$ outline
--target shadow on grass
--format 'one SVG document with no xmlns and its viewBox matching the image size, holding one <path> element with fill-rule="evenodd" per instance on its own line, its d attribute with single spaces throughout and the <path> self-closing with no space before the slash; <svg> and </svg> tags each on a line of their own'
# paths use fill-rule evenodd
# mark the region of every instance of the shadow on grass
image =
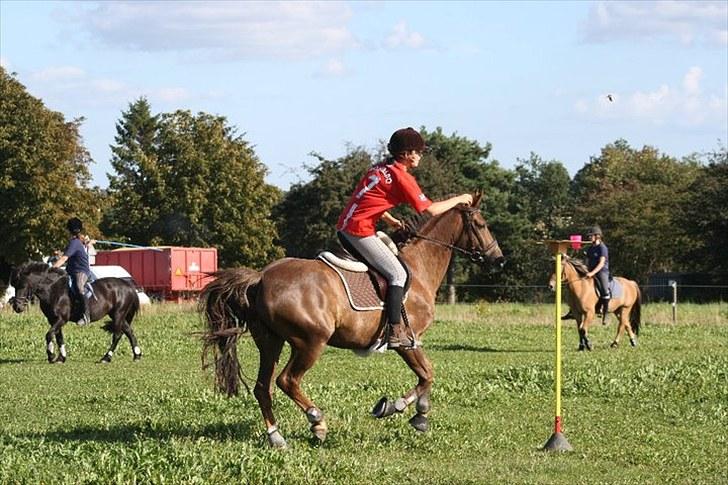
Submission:
<svg viewBox="0 0 728 485">
<path fill-rule="evenodd" d="M 91 441 L 107 443 L 129 443 L 146 439 L 159 440 L 163 441 L 172 438 L 189 438 L 194 439 L 202 437 L 223 441 L 239 441 L 260 438 L 262 431 L 260 423 L 252 421 L 232 424 L 222 423 L 211 424 L 201 427 L 152 426 L 145 423 L 120 425 L 107 428 L 99 427 L 83 426 L 61 431 L 51 431 L 43 433 L 31 433 L 19 436 L 26 438 L 57 442 L 82 441 L 87 442 Z"/>
<path fill-rule="evenodd" d="M 7 364 L 17 364 L 22 363 L 33 362 L 36 360 L 28 359 L 4 359 L 0 358 L 0 365 Z"/>
<path fill-rule="evenodd" d="M 551 350 L 537 349 L 500 349 L 489 347 L 480 347 L 464 344 L 432 344 L 427 346 L 427 350 L 440 351 L 464 351 L 471 352 L 494 353 L 548 353 L 553 351 Z"/>
</svg>

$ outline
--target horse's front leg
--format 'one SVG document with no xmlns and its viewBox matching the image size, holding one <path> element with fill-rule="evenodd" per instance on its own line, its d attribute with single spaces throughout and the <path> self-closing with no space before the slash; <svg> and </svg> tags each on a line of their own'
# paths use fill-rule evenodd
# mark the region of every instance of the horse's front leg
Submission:
<svg viewBox="0 0 728 485">
<path fill-rule="evenodd" d="M 396 413 L 401 413 L 415 401 L 417 413 L 408 422 L 419 431 L 427 431 L 429 427 L 427 416 L 430 409 L 430 393 L 434 377 L 432 366 L 421 347 L 413 349 L 397 349 L 398 353 L 418 377 L 418 384 L 401 397 L 394 401 L 389 401 L 387 397 L 382 397 L 372 410 L 372 414 L 379 419 Z"/>
<path fill-rule="evenodd" d="M 61 347 L 64 338 L 61 336 L 59 341 L 58 337 L 61 327 L 65 322 L 59 319 L 57 319 L 51 326 L 45 337 L 46 343 L 46 349 L 48 362 L 51 363 L 59 362 L 61 363 L 65 362 L 65 345 L 62 346 L 61 355 L 57 361 L 55 354 L 55 350 L 53 341 L 54 337 Z"/>
<path fill-rule="evenodd" d="M 62 323 L 56 334 L 56 341 L 58 345 L 59 349 L 59 353 L 55 361 L 57 363 L 65 363 L 67 355 L 67 352 L 65 347 L 64 338 L 62 330 Z"/>
<path fill-rule="evenodd" d="M 587 350 L 592 351 L 592 345 L 588 337 L 588 328 L 591 322 L 594 317 L 594 311 L 587 311 L 585 315 L 582 314 L 583 320 L 577 319 L 577 327 L 579 331 L 580 342 L 578 350 L 580 351 Z"/>
</svg>

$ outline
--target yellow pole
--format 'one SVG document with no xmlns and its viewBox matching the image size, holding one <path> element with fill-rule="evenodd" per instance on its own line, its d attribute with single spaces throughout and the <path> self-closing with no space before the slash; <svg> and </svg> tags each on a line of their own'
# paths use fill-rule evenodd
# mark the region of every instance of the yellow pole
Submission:
<svg viewBox="0 0 728 485">
<path fill-rule="evenodd" d="M 565 253 L 571 241 L 557 240 L 543 241 L 548 245 L 555 257 L 555 331 L 556 336 L 555 369 L 555 413 L 554 432 L 542 449 L 549 451 L 572 451 L 572 448 L 562 432 L 561 401 L 561 386 L 562 388 L 561 365 L 562 356 L 561 347 L 561 290 L 562 268 L 562 254 Z"/>
<path fill-rule="evenodd" d="M 556 341 L 555 374 L 555 427 L 554 433 L 561 433 L 561 280 L 562 274 L 561 257 L 562 255 L 560 251 L 557 251 L 555 261 L 555 273 L 556 277 L 555 288 L 556 293 L 555 318 Z"/>
</svg>

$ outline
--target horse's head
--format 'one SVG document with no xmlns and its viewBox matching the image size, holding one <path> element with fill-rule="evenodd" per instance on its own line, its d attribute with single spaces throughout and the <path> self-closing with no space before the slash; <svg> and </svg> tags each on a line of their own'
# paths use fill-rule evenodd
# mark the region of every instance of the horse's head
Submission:
<svg viewBox="0 0 728 485">
<path fill-rule="evenodd" d="M 470 206 L 460 206 L 456 208 L 462 214 L 463 220 L 463 231 L 455 244 L 460 248 L 470 257 L 472 261 L 482 264 L 489 263 L 501 270 L 505 263 L 505 259 L 499 246 L 497 241 L 490 231 L 484 218 L 480 212 L 479 208 L 483 193 L 477 192 L 473 196 L 473 204 Z"/>
<path fill-rule="evenodd" d="M 24 311 L 31 298 L 37 290 L 42 290 L 65 274 L 64 270 L 50 268 L 46 263 L 33 262 L 29 262 L 15 269 L 11 274 L 10 283 L 15 289 L 15 296 L 11 301 L 13 309 L 16 313 L 20 313 Z"/>
<path fill-rule="evenodd" d="M 588 269 L 582 261 L 578 259 L 572 258 L 565 254 L 562 254 L 561 277 L 561 283 L 567 283 L 570 281 L 567 272 L 568 268 L 572 270 L 573 281 L 584 278 L 588 272 Z M 556 280 L 556 274 L 552 273 L 549 280 L 548 287 L 553 291 L 555 290 Z"/>
<path fill-rule="evenodd" d="M 562 254 L 562 261 L 563 263 L 561 267 L 561 276 L 560 278 L 562 283 L 566 281 L 565 269 L 566 261 L 569 257 L 565 254 Z M 548 286 L 551 291 L 555 291 L 556 287 L 556 274 L 554 271 L 550 276 L 548 283 Z M 557 259 L 554 256 L 552 259 L 553 260 Z"/>
</svg>

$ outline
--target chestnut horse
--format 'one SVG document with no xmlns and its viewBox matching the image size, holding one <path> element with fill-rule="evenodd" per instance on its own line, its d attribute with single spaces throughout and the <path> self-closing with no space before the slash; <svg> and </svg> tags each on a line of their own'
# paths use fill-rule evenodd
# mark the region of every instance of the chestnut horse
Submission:
<svg viewBox="0 0 728 485">
<path fill-rule="evenodd" d="M 569 292 L 568 298 L 571 311 L 575 317 L 580 340 L 578 350 L 592 350 L 592 345 L 588 337 L 588 328 L 594 318 L 596 306 L 599 299 L 596 293 L 594 278 L 587 278 L 588 269 L 583 262 L 563 254 L 562 277 L 562 282 L 567 285 Z M 621 296 L 611 298 L 607 312 L 614 312 L 619 321 L 616 335 L 610 347 L 617 347 L 624 330 L 628 332 L 630 342 L 633 347 L 637 345 L 636 337 L 639 333 L 641 314 L 641 293 L 638 285 L 635 281 L 620 277 L 615 278 L 621 285 Z M 555 283 L 555 275 L 552 274 L 548 285 L 553 291 Z"/>
<path fill-rule="evenodd" d="M 272 409 L 272 378 L 284 344 L 288 342 L 291 348 L 290 359 L 276 379 L 277 386 L 294 401 L 308 419 L 313 436 L 320 441 L 325 440 L 327 429 L 323 413 L 301 389 L 301 379 L 319 358 L 327 345 L 354 350 L 369 349 L 381 338 L 385 324 L 382 311 L 356 311 L 351 308 L 339 276 L 321 260 L 285 258 L 272 263 L 259 272 L 244 267 L 215 272 L 216 279 L 203 289 L 199 305 L 207 324 L 203 354 L 203 362 L 208 350 L 213 350 L 217 388 L 231 396 L 237 394 L 241 375 L 235 342 L 243 332 L 249 331 L 259 351 L 259 369 L 253 392 L 261 408 L 270 446 L 277 448 L 286 447 L 286 441 L 277 426 Z M 475 193 L 473 207 L 459 206 L 426 221 L 418 232 L 411 235 L 399 252 L 411 272 L 411 284 L 405 306 L 411 328 L 417 341 L 434 321 L 436 293 L 446 273 L 453 250 L 469 255 L 474 260 L 502 266 L 505 258 L 477 208 L 482 196 Z M 384 396 L 373 410 L 374 417 L 384 417 L 404 410 L 416 401 L 417 414 L 409 421 L 417 430 L 424 431 L 428 428 L 429 395 L 433 381 L 433 368 L 421 345 L 411 349 L 399 348 L 395 350 L 418 377 L 418 384 L 393 403 Z"/>
</svg>

